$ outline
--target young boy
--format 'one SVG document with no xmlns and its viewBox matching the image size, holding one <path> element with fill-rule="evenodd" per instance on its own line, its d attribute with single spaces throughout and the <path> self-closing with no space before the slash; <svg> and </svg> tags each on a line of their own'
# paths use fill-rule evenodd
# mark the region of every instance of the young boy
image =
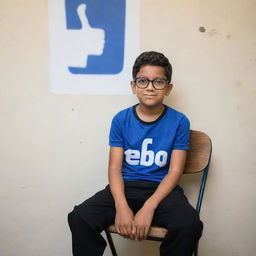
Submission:
<svg viewBox="0 0 256 256">
<path fill-rule="evenodd" d="M 201 236 L 202 230 L 202 224 L 197 213 L 184 196 L 182 188 L 177 185 L 182 174 L 186 158 L 186 151 L 189 147 L 189 122 L 185 115 L 163 104 L 164 97 L 170 94 L 172 87 L 171 81 L 172 67 L 167 58 L 161 53 L 151 51 L 142 53 L 136 60 L 133 67 L 133 80 L 130 87 L 139 100 L 139 104 L 121 111 L 113 118 L 109 138 L 110 149 L 108 174 L 109 178 L 109 185 L 104 189 L 75 208 L 68 216 L 69 223 L 72 234 L 73 256 L 102 256 L 107 243 L 100 234 L 105 228 L 114 223 L 119 234 L 134 240 L 142 240 L 146 238 L 151 224 L 167 228 L 169 232 L 160 247 L 160 256 L 191 256 L 198 240 Z"/>
</svg>

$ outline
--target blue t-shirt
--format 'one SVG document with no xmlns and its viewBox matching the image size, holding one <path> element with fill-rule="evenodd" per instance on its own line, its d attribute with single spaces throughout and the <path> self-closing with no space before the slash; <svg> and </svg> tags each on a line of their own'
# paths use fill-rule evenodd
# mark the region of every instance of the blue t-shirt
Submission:
<svg viewBox="0 0 256 256">
<path fill-rule="evenodd" d="M 189 134 L 190 126 L 189 121 L 185 115 L 169 107 L 165 106 L 165 109 L 159 118 L 153 122 L 143 122 L 137 115 L 135 107 L 134 106 L 121 111 L 115 115 L 112 121 L 109 138 L 109 146 L 122 147 L 124 150 L 124 155 L 122 169 L 122 175 L 124 180 L 147 180 L 160 182 L 168 172 L 170 163 L 171 154 L 173 149 L 187 150 L 189 147 Z"/>
</svg>

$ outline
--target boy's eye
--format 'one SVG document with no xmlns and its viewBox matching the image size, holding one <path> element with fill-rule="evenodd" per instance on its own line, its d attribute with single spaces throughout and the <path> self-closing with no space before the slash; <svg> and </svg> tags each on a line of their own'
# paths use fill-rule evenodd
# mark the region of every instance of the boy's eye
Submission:
<svg viewBox="0 0 256 256">
<path fill-rule="evenodd" d="M 148 84 L 148 79 L 144 78 L 139 78 L 141 79 L 137 79 L 137 82 L 140 84 L 144 84 L 142 85 Z"/>
<path fill-rule="evenodd" d="M 154 86 L 154 89 L 160 90 L 164 89 L 164 88 L 168 82 L 166 79 L 162 78 L 157 78 L 153 80 L 148 80 L 150 79 L 146 78 L 140 77 L 142 78 L 137 78 L 134 80 L 136 85 L 137 85 L 137 87 L 144 89 L 148 86 L 151 81 L 153 88 Z"/>
<path fill-rule="evenodd" d="M 154 79 L 154 84 L 157 85 L 163 85 L 167 82 L 165 80 L 161 79 L 156 79 L 155 81 Z"/>
</svg>

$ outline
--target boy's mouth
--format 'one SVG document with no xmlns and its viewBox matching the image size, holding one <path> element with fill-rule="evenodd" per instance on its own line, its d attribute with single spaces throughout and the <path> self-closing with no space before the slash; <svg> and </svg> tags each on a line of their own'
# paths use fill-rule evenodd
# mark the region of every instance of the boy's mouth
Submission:
<svg viewBox="0 0 256 256">
<path fill-rule="evenodd" d="M 145 97 L 152 98 L 156 96 L 157 95 L 147 95 L 146 93 Z"/>
</svg>

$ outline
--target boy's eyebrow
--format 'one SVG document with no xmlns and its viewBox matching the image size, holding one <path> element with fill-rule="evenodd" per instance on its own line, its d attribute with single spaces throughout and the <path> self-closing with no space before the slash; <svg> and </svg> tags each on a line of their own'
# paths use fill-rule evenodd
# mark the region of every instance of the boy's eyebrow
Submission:
<svg viewBox="0 0 256 256">
<path fill-rule="evenodd" d="M 142 76 L 138 76 L 140 77 L 135 77 L 135 79 L 140 78 L 144 78 L 150 80 L 148 77 Z M 165 80 L 168 78 L 164 77 L 157 77 L 152 80 L 159 79 L 165 79 Z"/>
</svg>

